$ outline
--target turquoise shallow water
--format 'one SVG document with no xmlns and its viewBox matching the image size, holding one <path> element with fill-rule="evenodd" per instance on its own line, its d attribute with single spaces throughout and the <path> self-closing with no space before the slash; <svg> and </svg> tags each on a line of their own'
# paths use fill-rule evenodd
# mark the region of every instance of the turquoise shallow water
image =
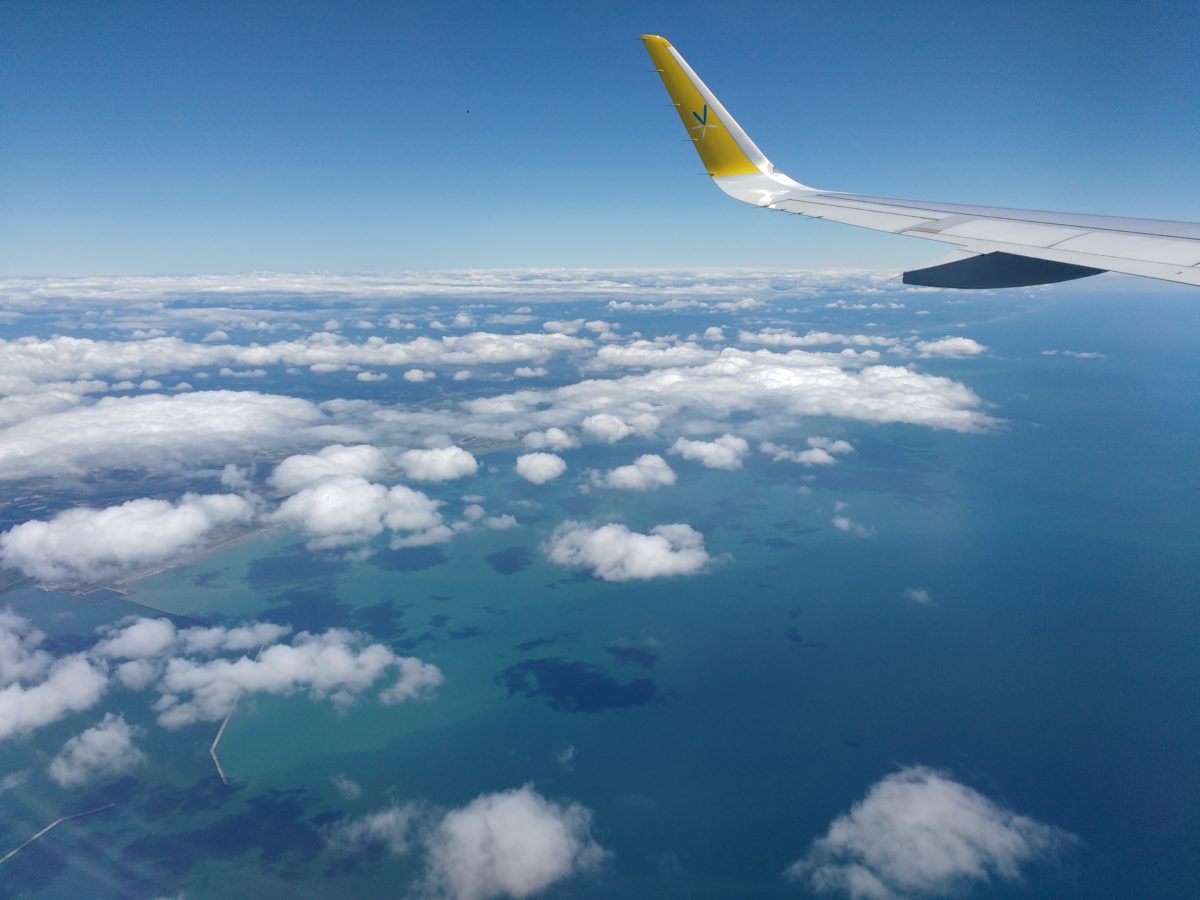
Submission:
<svg viewBox="0 0 1200 900">
<path fill-rule="evenodd" d="M 1200 312 L 1191 298 L 1063 296 L 973 324 L 969 332 L 993 350 L 987 359 L 922 363 L 975 388 L 1008 423 L 990 435 L 947 434 L 906 426 L 839 426 L 858 451 L 840 466 L 812 473 L 756 454 L 742 472 L 718 472 L 672 457 L 680 483 L 648 494 L 581 493 L 573 476 L 536 488 L 510 474 L 514 450 L 492 450 L 467 490 L 484 496 L 489 513 L 515 513 L 520 529 L 465 534 L 440 547 L 387 551 L 356 563 L 308 554 L 297 535 L 275 528 L 139 583 L 131 599 L 182 618 L 224 622 L 263 617 L 314 630 L 346 626 L 439 665 L 447 679 L 432 701 L 385 707 L 368 698 L 345 711 L 298 696 L 249 698 L 234 714 L 220 749 L 233 786 L 221 787 L 206 753 L 215 728 L 158 729 L 143 695 L 115 690 L 108 706 L 144 728 L 140 744 L 154 763 L 116 784 L 64 798 L 34 778 L 4 795 L 0 841 L 14 845 L 71 807 L 115 801 L 115 809 L 61 828 L 5 865 L 2 893 L 52 896 L 244 896 L 259 890 L 314 897 L 392 894 L 420 878 L 415 857 L 337 858 L 325 848 L 320 829 L 343 815 L 374 811 L 390 799 L 458 807 L 478 794 L 534 783 L 542 795 L 573 799 L 592 810 L 594 838 L 612 853 L 598 876 L 561 883 L 548 896 L 767 897 L 804 894 L 780 873 L 878 780 L 902 764 L 937 766 L 1019 811 L 1079 836 L 1059 863 L 1029 867 L 1022 880 L 979 888 L 978 896 L 1189 896 L 1200 884 L 1200 700 L 1199 607 Z M 610 585 L 551 565 L 541 545 L 565 518 L 625 522 L 637 530 L 680 520 L 700 530 L 715 561 L 701 576 Z M 96 602 L 23 588 L 4 598 L 69 649 L 94 627 L 140 610 L 120 598 Z M 0 746 L 5 771 L 42 768 L 79 722 L 50 725 L 33 742 Z M 630 442 L 569 452 L 573 470 L 616 465 L 663 446 Z M 872 534 L 858 538 L 830 526 L 837 502 Z M 1042 348 L 1071 346 L 1108 353 L 1099 360 L 1041 356 Z M 342 800 L 331 780 L 341 774 L 363 787 L 360 799 Z M 830 430 L 829 422 L 799 422 L 792 442 Z M 465 489 L 451 484 L 429 492 L 454 504 Z M 904 597 L 915 586 L 929 591 L 928 605 Z"/>
</svg>

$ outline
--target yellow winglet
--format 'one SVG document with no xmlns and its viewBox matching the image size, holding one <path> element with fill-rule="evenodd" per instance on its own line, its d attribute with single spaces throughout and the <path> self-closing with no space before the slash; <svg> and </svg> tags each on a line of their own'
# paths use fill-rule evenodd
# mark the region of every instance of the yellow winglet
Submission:
<svg viewBox="0 0 1200 900">
<path fill-rule="evenodd" d="M 642 35 L 642 39 L 687 132 L 709 173 L 713 177 L 759 173 L 770 174 L 774 168 L 681 56 L 665 38 L 655 35 Z"/>
</svg>

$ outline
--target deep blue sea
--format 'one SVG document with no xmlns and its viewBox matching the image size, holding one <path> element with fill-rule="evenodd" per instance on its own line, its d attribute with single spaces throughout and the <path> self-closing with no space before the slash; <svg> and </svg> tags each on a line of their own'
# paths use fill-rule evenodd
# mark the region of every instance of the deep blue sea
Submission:
<svg viewBox="0 0 1200 900">
<path fill-rule="evenodd" d="M 346 861 L 327 849 L 321 830 L 339 817 L 376 811 L 385 798 L 456 808 L 482 793 L 527 785 L 589 808 L 594 839 L 611 853 L 597 874 L 559 882 L 546 897 L 805 897 L 807 888 L 781 873 L 888 772 L 918 764 L 945 771 L 1008 807 L 1077 836 L 1058 860 L 1023 867 L 1020 879 L 962 884 L 962 896 L 1118 898 L 1200 896 L 1200 303 L 1191 293 L 1110 294 L 1075 290 L 939 306 L 929 331 L 967 334 L 990 349 L 973 360 L 920 360 L 920 368 L 968 384 L 1003 424 L 982 435 L 821 419 L 797 420 L 790 444 L 819 433 L 851 439 L 857 450 L 839 465 L 812 471 L 754 454 L 734 473 L 671 457 L 679 482 L 653 492 L 581 491 L 578 476 L 533 486 L 513 474 L 514 446 L 478 450 L 478 477 L 422 488 L 451 504 L 466 493 L 484 495 L 489 513 L 514 512 L 518 529 L 468 532 L 443 545 L 377 552 L 361 562 L 305 550 L 303 537 L 278 526 L 138 582 L 129 597 L 79 597 L 23 585 L 0 598 L 49 634 L 63 652 L 89 643 L 93 628 L 151 608 L 189 622 L 281 621 L 303 631 L 347 627 L 438 665 L 447 679 L 432 700 L 387 707 L 366 699 L 344 710 L 300 696 L 249 696 L 237 707 L 219 749 L 231 786 L 220 785 L 207 754 L 215 729 L 206 724 L 171 732 L 157 726 L 145 695 L 112 687 L 103 706 L 144 729 L 139 744 L 152 763 L 117 781 L 67 795 L 35 776 L 5 793 L 0 808 L 0 851 L 15 846 L 63 813 L 115 802 L 114 808 L 60 827 L 0 867 L 0 896 L 362 897 L 405 894 L 421 877 L 418 858 L 376 853 Z M 702 575 L 615 584 L 551 564 L 543 545 L 563 520 L 622 521 L 635 530 L 684 521 L 702 533 L 713 562 Z M 38 771 L 91 717 L 54 722 L 26 741 L 0 743 L 2 771 Z M 664 453 L 663 443 L 637 438 L 567 451 L 573 473 L 625 464 L 640 453 Z M 684 334 L 713 322 L 703 314 L 624 316 L 628 328 Z M 867 534 L 845 533 L 829 526 L 840 505 Z M 336 775 L 360 784 L 362 797 L 346 800 L 334 788 Z M 1052 348 L 1103 353 L 1099 359 L 1042 354 Z M 395 378 L 373 392 L 409 389 Z"/>
</svg>

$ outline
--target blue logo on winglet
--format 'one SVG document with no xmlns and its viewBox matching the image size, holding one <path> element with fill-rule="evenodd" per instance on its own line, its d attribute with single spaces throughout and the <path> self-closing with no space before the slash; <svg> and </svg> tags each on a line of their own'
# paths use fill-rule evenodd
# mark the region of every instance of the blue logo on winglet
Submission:
<svg viewBox="0 0 1200 900">
<path fill-rule="evenodd" d="M 699 130 L 701 139 L 705 138 L 708 129 L 718 127 L 717 120 L 709 124 L 708 117 L 709 110 L 707 104 L 704 104 L 702 114 L 695 111 L 692 112 L 693 117 L 697 120 L 698 124 L 691 127 L 691 131 Z"/>
</svg>

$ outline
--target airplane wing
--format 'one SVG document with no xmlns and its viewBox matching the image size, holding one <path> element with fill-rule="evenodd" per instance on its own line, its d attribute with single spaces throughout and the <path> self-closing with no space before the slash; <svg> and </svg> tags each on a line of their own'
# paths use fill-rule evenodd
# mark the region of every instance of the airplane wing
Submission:
<svg viewBox="0 0 1200 900">
<path fill-rule="evenodd" d="M 879 197 L 817 189 L 802 184 L 777 171 L 672 45 L 659 35 L 642 35 L 642 39 L 691 140 L 715 183 L 731 197 L 763 208 L 942 242 L 958 246 L 952 254 L 922 268 L 903 273 L 906 284 L 949 288 L 1001 288 L 1060 282 L 1111 271 L 1200 286 L 1200 224 L 987 207 Z"/>
</svg>

